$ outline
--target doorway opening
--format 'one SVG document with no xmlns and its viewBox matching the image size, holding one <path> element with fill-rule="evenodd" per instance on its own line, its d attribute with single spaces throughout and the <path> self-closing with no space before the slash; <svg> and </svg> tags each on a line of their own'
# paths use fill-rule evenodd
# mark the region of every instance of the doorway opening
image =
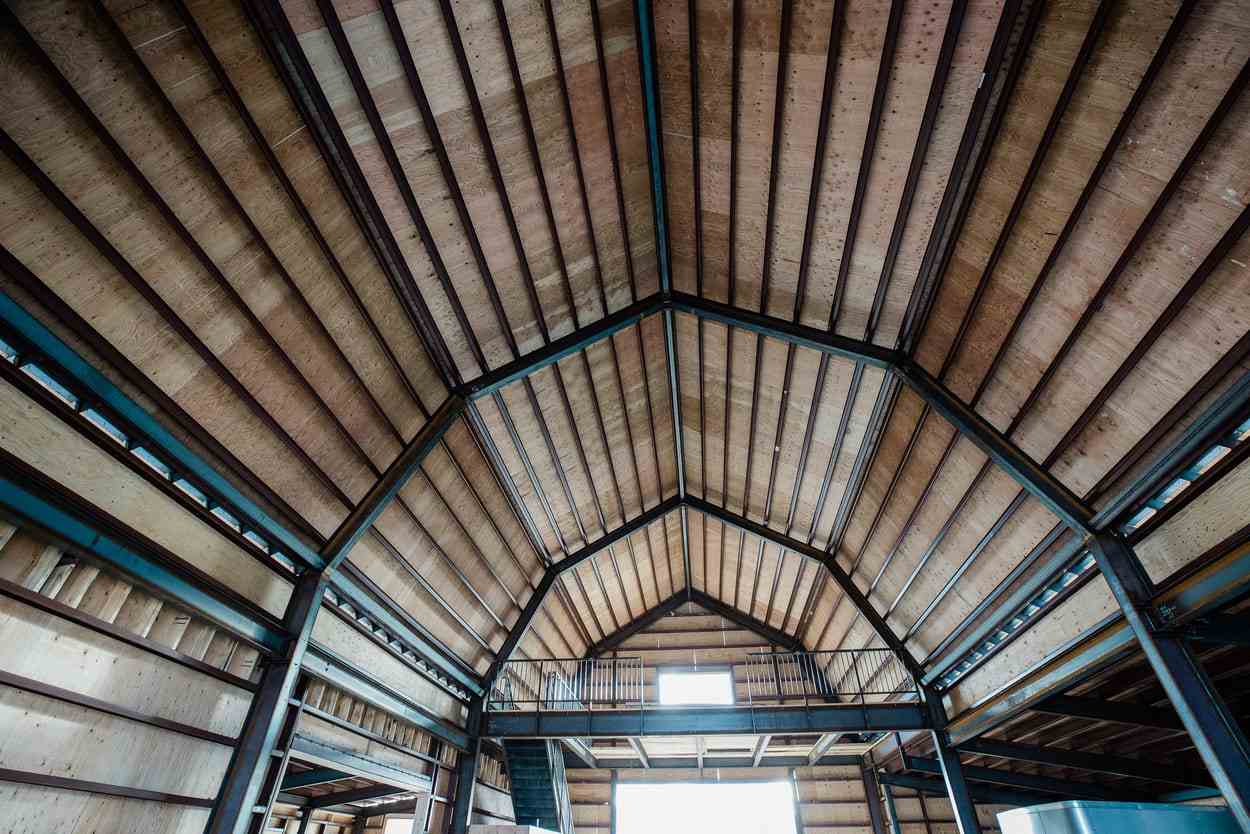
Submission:
<svg viewBox="0 0 1250 834">
<path fill-rule="evenodd" d="M 614 798 L 617 834 L 689 834 L 696 831 L 713 831 L 719 834 L 796 834 L 793 785 L 786 781 L 771 782 L 618 784 Z"/>
</svg>

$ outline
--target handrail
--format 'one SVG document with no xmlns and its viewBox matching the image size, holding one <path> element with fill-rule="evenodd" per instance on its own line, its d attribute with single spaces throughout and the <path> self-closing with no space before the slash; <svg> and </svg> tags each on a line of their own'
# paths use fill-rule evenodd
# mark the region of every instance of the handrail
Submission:
<svg viewBox="0 0 1250 834">
<path fill-rule="evenodd" d="M 894 652 L 884 648 L 814 652 L 764 652 L 748 654 L 745 660 L 727 665 L 735 685 L 736 706 L 747 708 L 765 705 L 794 706 L 858 704 L 919 700 L 920 693 L 915 679 Z M 648 688 L 659 684 L 640 657 L 612 657 L 608 658 L 575 658 L 510 661 L 504 664 L 485 704 L 487 711 L 557 712 L 664 708 L 654 697 L 648 699 Z"/>
</svg>

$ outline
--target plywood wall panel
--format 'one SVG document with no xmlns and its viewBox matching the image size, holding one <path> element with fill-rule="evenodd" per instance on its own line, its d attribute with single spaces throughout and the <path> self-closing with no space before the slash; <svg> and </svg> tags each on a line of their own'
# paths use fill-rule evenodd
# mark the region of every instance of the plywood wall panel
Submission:
<svg viewBox="0 0 1250 834">
<path fill-rule="evenodd" d="M 65 777 L 209 799 L 214 797 L 232 752 L 223 746 L 19 690 L 0 689 L 0 722 L 7 728 L 0 746 L 0 766 L 14 770 Z"/>
<path fill-rule="evenodd" d="M 1023 63 L 1004 121 L 1005 127 L 992 148 L 962 232 L 956 244 L 926 328 L 917 348 L 917 359 L 935 374 L 945 367 L 954 350 L 962 322 L 973 300 L 1001 231 L 1047 125 L 1047 119 L 1058 98 L 1098 7 L 1093 1 L 1052 7 L 1042 16 Z M 1010 320 L 1003 321 L 1006 309 L 987 306 L 976 308 L 977 337 L 969 344 L 984 345 L 974 356 L 983 368 L 988 363 L 995 341 L 1007 332 Z M 967 400 L 980 380 L 966 372 L 950 377 L 951 384 Z"/>
<path fill-rule="evenodd" d="M 1154 582 L 1160 583 L 1243 528 L 1245 524 L 1244 513 L 1240 511 L 1250 497 L 1250 462 L 1243 462 L 1222 477 L 1197 498 L 1141 541 L 1134 549 Z"/>
<path fill-rule="evenodd" d="M 0 382 L 0 413 L 5 413 L 0 443 L 5 450 L 64 485 L 152 541 L 186 558 L 189 563 L 280 618 L 291 586 L 191 514 L 180 505 L 5 382 Z"/>
<path fill-rule="evenodd" d="M 1225 47 L 1238 30 L 1229 15 L 1236 16 L 1232 5 L 1213 6 L 1190 21 L 1164 69 L 1146 97 L 1126 139 L 1113 158 L 1102 181 L 1113 186 L 1100 189 L 1089 202 L 1080 225 L 1055 263 L 1054 274 L 1063 278 L 1047 283 L 1004 360 L 1004 369 L 986 393 L 986 408 L 1013 416 L 1066 337 L 1070 327 L 1097 290 L 1225 91 L 1244 58 L 1224 62 Z M 1084 405 L 1064 401 L 1066 418 L 1050 410 L 1043 422 L 1035 415 L 1018 439 L 1026 452 L 1043 458 L 1053 444 L 1057 429 L 1045 427 L 1070 423 L 1073 409 Z M 1085 350 L 1073 353 L 1075 361 L 1104 367 L 1108 359 Z"/>
<path fill-rule="evenodd" d="M 351 440 L 339 433 L 333 417 L 304 386 L 305 375 L 290 372 L 277 352 L 201 260 L 179 237 L 134 179 L 123 172 L 65 100 L 52 91 L 36 70 L 28 76 L 31 95 L 40 97 L 43 118 L 5 126 L 86 216 L 139 271 L 189 327 L 262 404 L 349 493 L 363 493 L 367 477 L 365 463 L 355 456 Z M 215 234 L 221 224 L 190 212 L 207 210 L 207 200 L 194 189 L 199 174 L 173 155 L 181 140 L 158 116 L 133 70 L 93 37 L 85 37 L 70 51 L 59 49 L 57 38 L 72 37 L 59 16 L 47 24 L 32 14 L 26 22 L 46 48 L 65 56 L 63 70 L 139 168 L 178 213 L 187 199 L 194 203 L 180 219 L 203 247 L 210 225 Z M 227 263 L 220 252 L 213 262 L 229 280 L 239 259 Z M 96 165 L 81 165 L 83 146 L 101 154 Z M 102 87 L 88 79 L 107 75 L 116 82 Z M 106 68 L 99 76 L 85 77 L 86 66 Z M 75 297 L 68 286 L 61 291 L 71 298 Z"/>
<path fill-rule="evenodd" d="M 464 723 L 463 710 L 461 704 L 437 686 L 366 637 L 333 615 L 318 617 L 313 633 L 313 640 L 339 656 L 350 658 L 356 666 L 437 715 L 457 725 Z"/>
<path fill-rule="evenodd" d="M 190 670 L 18 602 L 5 599 L 0 608 L 0 625 L 8 648 L 0 657 L 3 670 L 139 711 L 231 736 L 240 731 L 251 697 L 242 690 Z"/>
<path fill-rule="evenodd" d="M 1011 651 L 997 653 L 978 669 L 961 680 L 949 693 L 950 714 L 956 715 L 971 707 L 983 698 L 1027 672 L 1040 666 L 1044 660 L 1077 636 L 1119 610 L 1104 580 L 1096 575 L 1090 582 L 1059 605 L 1035 626 L 1013 641 Z"/>
<path fill-rule="evenodd" d="M 462 586 L 428 573 L 428 565 L 436 556 L 428 551 L 399 549 L 400 556 L 408 560 L 408 566 L 401 564 L 383 544 L 370 536 L 364 536 L 348 556 L 349 560 L 392 598 L 402 608 L 417 619 L 432 633 L 473 667 L 489 661 L 482 647 L 467 634 L 427 588 L 426 583 L 459 614 L 485 632 L 479 632 L 489 645 L 502 638 L 475 601 L 466 596 Z M 425 581 L 425 585 L 412 576 L 410 572 L 417 572 Z"/>
<path fill-rule="evenodd" d="M 14 834 L 34 834 L 51 830 L 84 834 L 97 834 L 129 832 L 136 834 L 198 834 L 207 824 L 210 809 L 180 806 L 8 783 L 0 783 L 0 801 L 9 811 L 9 822 Z"/>
</svg>

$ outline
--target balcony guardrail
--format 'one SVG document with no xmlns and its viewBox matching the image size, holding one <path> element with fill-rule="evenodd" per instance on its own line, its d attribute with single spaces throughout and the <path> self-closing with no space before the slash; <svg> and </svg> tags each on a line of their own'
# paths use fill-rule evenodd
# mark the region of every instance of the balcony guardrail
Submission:
<svg viewBox="0 0 1250 834">
<path fill-rule="evenodd" d="M 644 703 L 645 680 L 642 659 L 638 657 L 569 659 L 509 661 L 505 664 L 489 694 L 486 706 L 488 710 L 560 711 L 638 708 Z"/>
<path fill-rule="evenodd" d="M 862 703 L 904 698 L 909 695 L 918 696 L 916 682 L 896 655 L 890 649 L 865 649 L 816 652 L 753 653 L 744 664 L 748 699 L 750 704 L 823 703 Z"/>
<path fill-rule="evenodd" d="M 918 700 L 919 692 L 915 681 L 900 660 L 888 648 L 816 652 L 754 653 L 744 661 L 728 665 L 736 687 L 736 707 L 766 706 L 845 705 Z M 486 701 L 487 711 L 560 711 L 623 710 L 662 706 L 648 699 L 648 688 L 657 684 L 639 657 L 527 660 L 506 662 Z"/>
</svg>

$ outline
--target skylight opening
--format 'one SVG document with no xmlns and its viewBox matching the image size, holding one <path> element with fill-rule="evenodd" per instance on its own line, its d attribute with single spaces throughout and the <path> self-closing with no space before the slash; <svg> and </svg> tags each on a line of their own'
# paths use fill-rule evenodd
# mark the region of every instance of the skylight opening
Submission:
<svg viewBox="0 0 1250 834">
<path fill-rule="evenodd" d="M 734 703 L 734 696 L 732 674 L 727 670 L 713 670 L 692 672 L 661 672 L 658 677 L 659 701 L 660 705 L 729 705 Z"/>
<path fill-rule="evenodd" d="M 696 783 L 618 784 L 615 795 L 617 834 L 687 834 L 694 831 L 713 831 L 719 834 L 795 834 L 794 786 L 785 781 L 757 783 Z"/>
</svg>

